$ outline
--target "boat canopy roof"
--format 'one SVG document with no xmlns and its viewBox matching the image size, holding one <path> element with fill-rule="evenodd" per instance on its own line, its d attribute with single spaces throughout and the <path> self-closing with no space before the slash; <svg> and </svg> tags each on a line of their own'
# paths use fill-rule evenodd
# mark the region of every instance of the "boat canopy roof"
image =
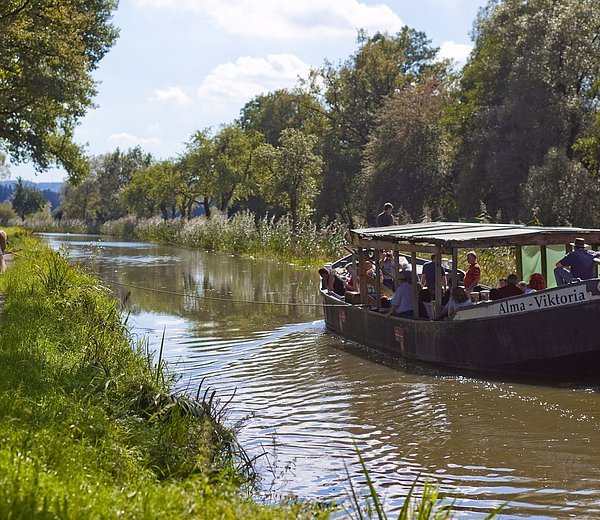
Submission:
<svg viewBox="0 0 600 520">
<path fill-rule="evenodd" d="M 352 244 L 357 247 L 367 248 L 398 249 L 427 252 L 449 252 L 456 248 L 485 248 L 501 246 L 546 245 L 554 245 L 570 243 L 579 237 L 584 238 L 587 243 L 593 246 L 600 246 L 600 229 L 590 229 L 570 227 L 546 227 L 511 224 L 500 224 L 453 222 L 427 222 L 407 225 L 355 229 L 351 230 Z"/>
</svg>

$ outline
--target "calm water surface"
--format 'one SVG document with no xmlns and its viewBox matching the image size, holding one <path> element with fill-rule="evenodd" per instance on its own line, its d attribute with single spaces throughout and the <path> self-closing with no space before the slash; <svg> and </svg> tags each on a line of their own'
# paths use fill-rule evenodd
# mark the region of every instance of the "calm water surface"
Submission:
<svg viewBox="0 0 600 520">
<path fill-rule="evenodd" d="M 268 453 L 258 460 L 265 490 L 274 494 L 293 493 L 303 498 L 348 501 L 348 471 L 353 482 L 365 488 L 354 446 L 359 447 L 388 511 L 396 511 L 415 479 L 431 478 L 455 501 L 461 518 L 475 518 L 507 501 L 502 518 L 600 518 L 600 386 L 523 384 L 441 374 L 378 355 L 326 332 L 318 304 L 318 275 L 309 271 L 282 264 L 145 243 L 125 242 L 91 236 L 44 234 L 52 248 L 66 247 L 72 259 L 89 266 L 123 298 L 129 293 L 132 329 L 157 349 L 166 329 L 166 350 L 172 369 L 180 375 L 178 386 L 194 390 L 202 380 L 229 404 L 231 423 L 242 421 L 240 439 L 250 454 Z"/>
</svg>

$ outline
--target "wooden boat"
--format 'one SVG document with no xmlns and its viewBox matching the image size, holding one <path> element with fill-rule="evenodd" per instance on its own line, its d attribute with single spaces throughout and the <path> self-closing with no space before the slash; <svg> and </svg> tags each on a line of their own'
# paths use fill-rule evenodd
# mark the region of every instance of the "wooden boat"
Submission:
<svg viewBox="0 0 600 520">
<path fill-rule="evenodd" d="M 459 311 L 453 320 L 434 321 L 412 317 L 390 317 L 377 311 L 367 292 L 368 282 L 360 272 L 360 303 L 347 303 L 321 288 L 326 327 L 344 337 L 370 347 L 414 360 L 462 371 L 522 375 L 571 377 L 600 375 L 600 335 L 595 323 L 600 317 L 600 279 L 595 278 L 501 300 L 480 302 Z M 417 309 L 417 254 L 434 255 L 437 276 L 443 255 L 452 257 L 452 279 L 456 280 L 459 251 L 503 246 L 513 248 L 516 259 L 518 279 L 528 279 L 533 272 L 541 272 L 550 285 L 555 285 L 553 271 L 556 262 L 566 254 L 575 238 L 581 237 L 596 250 L 600 241 L 600 229 L 534 227 L 517 225 L 435 222 L 378 228 L 356 229 L 351 231 L 351 243 L 357 264 L 370 250 L 377 256 L 381 250 L 393 250 L 397 257 L 400 251 L 409 252 L 413 269 L 413 308 Z M 441 302 L 441 282 L 437 278 L 435 300 Z"/>
</svg>

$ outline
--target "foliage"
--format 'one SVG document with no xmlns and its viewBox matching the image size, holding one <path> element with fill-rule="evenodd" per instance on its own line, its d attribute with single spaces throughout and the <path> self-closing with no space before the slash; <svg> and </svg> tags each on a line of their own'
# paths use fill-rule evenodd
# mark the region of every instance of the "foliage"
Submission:
<svg viewBox="0 0 600 520">
<path fill-rule="evenodd" d="M 595 227 L 600 221 L 600 180 L 597 176 L 593 176 L 581 163 L 569 159 L 563 150 L 551 149 L 548 153 L 542 165 L 532 168 L 524 188 L 524 197 L 527 204 L 532 210 L 536 222 L 544 225 L 557 226 L 570 226 L 575 225 L 589 227 Z"/>
<path fill-rule="evenodd" d="M 40 211 L 45 206 L 45 200 L 41 192 L 38 190 L 25 186 L 21 178 L 19 178 L 13 194 L 12 205 L 13 209 L 24 222 L 26 216 Z"/>
<path fill-rule="evenodd" d="M 332 217 L 338 215 L 352 226 L 358 209 L 358 213 L 365 212 L 363 196 L 356 181 L 361 169 L 362 155 L 370 134 L 374 127 L 376 114 L 388 95 L 418 81 L 421 76 L 443 68 L 443 64 L 435 63 L 436 49 L 432 48 L 424 33 L 405 27 L 395 36 L 379 33 L 371 37 L 361 32 L 358 38 L 359 48 L 352 57 L 338 67 L 328 62 L 323 68 L 312 71 L 312 91 L 319 99 L 329 123 L 323 132 L 323 156 L 325 160 L 324 176 L 320 211 Z"/>
<path fill-rule="evenodd" d="M 385 201 L 393 200 L 396 208 L 402 208 L 414 219 L 418 218 L 425 207 L 437 208 L 435 218 L 441 221 L 444 214 L 453 210 L 451 187 L 449 140 L 446 128 L 441 124 L 449 99 L 448 87 L 442 79 L 430 78 L 416 85 L 408 86 L 388 98 L 379 110 L 377 126 L 373 131 L 366 147 L 362 181 L 363 188 L 369 208 L 380 208 Z M 374 224 L 372 211 L 369 221 Z"/>
<path fill-rule="evenodd" d="M 72 0 L 57 2 L 50 0 L 3 0 L 0 5 L 0 106 L 2 110 L 0 121 L 0 149 L 6 151 L 15 162 L 31 159 L 39 169 L 46 169 L 53 163 L 58 163 L 65 167 L 73 180 L 80 178 L 86 173 L 87 166 L 80 147 L 73 142 L 73 133 L 76 123 L 92 105 L 92 98 L 95 94 L 95 83 L 91 74 L 116 39 L 117 32 L 109 21 L 116 6 L 115 0 L 95 0 L 91 2 Z"/>
<path fill-rule="evenodd" d="M 293 129 L 302 130 L 308 134 L 318 135 L 325 125 L 325 117 L 316 98 L 308 92 L 299 91 L 291 91 L 281 89 L 257 96 L 245 105 L 241 110 L 240 125 L 245 131 L 252 130 L 258 132 L 264 136 L 265 141 L 275 147 L 279 144 L 281 133 L 287 129 Z"/>
<path fill-rule="evenodd" d="M 70 182 L 66 183 L 61 198 L 61 210 L 64 216 L 68 218 L 102 222 L 122 217 L 126 212 L 120 194 L 130 183 L 135 172 L 150 165 L 152 161 L 152 157 L 140 148 L 136 147 L 123 152 L 117 148 L 114 152 L 92 158 L 90 162 L 90 174 L 76 183 Z"/>
<path fill-rule="evenodd" d="M 261 158 L 267 166 L 269 173 L 264 189 L 267 198 L 289 210 L 294 225 L 300 220 L 310 217 L 316 196 L 318 192 L 317 188 L 322 166 L 322 159 L 313 152 L 317 140 L 315 136 L 305 134 L 299 130 L 289 128 L 282 131 L 280 135 L 280 146 L 276 148 L 269 144 L 263 145 L 260 149 Z"/>
<path fill-rule="evenodd" d="M 551 148 L 559 149 L 571 160 L 574 156 L 574 147 L 579 137 L 583 137 L 594 120 L 599 100 L 595 83 L 600 75 L 600 11 L 595 3 L 587 0 L 506 0 L 490 2 L 480 14 L 475 27 L 475 48 L 463 74 L 460 99 L 456 108 L 462 142 L 457 166 L 461 172 L 458 195 L 463 214 L 474 214 L 481 199 L 494 214 L 500 209 L 505 219 L 529 219 L 529 209 L 523 204 L 522 189 L 531 168 L 541 165 Z"/>
<path fill-rule="evenodd" d="M 16 217 L 16 215 L 14 211 L 11 203 L 7 202 L 2 202 L 4 203 L 0 203 L 0 225 L 6 225 L 12 219 Z"/>
</svg>

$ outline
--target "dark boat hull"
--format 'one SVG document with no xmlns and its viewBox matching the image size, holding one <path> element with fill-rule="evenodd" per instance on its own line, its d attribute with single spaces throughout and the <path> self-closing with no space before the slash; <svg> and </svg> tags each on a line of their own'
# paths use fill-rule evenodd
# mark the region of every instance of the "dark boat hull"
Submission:
<svg viewBox="0 0 600 520">
<path fill-rule="evenodd" d="M 529 375 L 540 377 L 553 376 L 594 378 L 600 375 L 600 298 L 574 305 L 545 309 L 526 313 L 468 320 L 434 321 L 387 317 L 359 306 L 346 304 L 322 290 L 326 325 L 329 329 L 349 339 L 393 355 L 462 371 L 500 374 Z"/>
</svg>

